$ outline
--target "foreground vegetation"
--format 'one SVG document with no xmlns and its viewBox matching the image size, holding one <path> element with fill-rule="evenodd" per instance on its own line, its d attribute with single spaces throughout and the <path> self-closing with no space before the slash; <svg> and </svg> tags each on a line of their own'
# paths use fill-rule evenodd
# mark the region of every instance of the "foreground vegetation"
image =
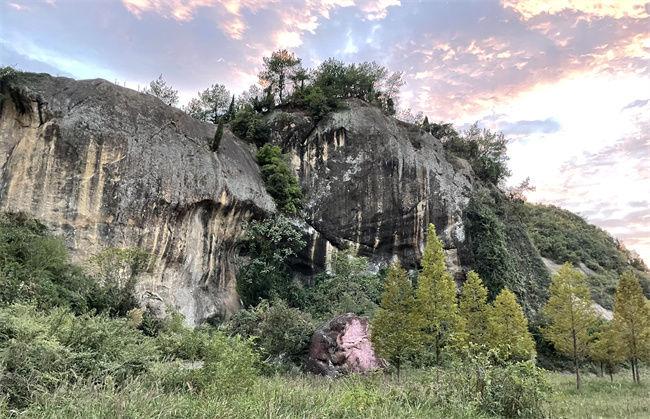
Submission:
<svg viewBox="0 0 650 419">
<path fill-rule="evenodd" d="M 493 413 L 483 411 L 470 389 L 463 389 L 464 382 L 452 374 L 453 370 L 427 371 L 407 370 L 399 382 L 394 378 L 379 376 L 362 377 L 356 376 L 333 380 L 307 375 L 277 375 L 261 378 L 247 391 L 226 396 L 209 392 L 198 393 L 187 390 L 167 391 L 151 377 L 133 379 L 121 386 L 109 381 L 97 384 L 81 384 L 61 387 L 22 413 L 20 417 L 37 418 L 62 417 L 77 418 L 100 417 L 126 417 L 197 418 L 220 417 L 245 418 L 273 417 L 292 418 L 365 418 L 369 417 L 386 418 L 404 417 L 421 418 L 484 418 L 498 416 Z M 593 375 L 585 376 L 583 390 L 575 391 L 572 375 L 560 373 L 546 373 L 551 389 L 549 399 L 535 417 L 568 418 L 644 418 L 650 416 L 650 384 L 634 385 L 623 375 L 616 375 L 613 382 Z"/>
</svg>

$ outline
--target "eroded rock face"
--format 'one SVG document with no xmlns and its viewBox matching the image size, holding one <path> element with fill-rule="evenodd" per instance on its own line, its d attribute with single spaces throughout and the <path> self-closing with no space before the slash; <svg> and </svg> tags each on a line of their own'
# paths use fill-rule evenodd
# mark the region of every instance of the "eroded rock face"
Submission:
<svg viewBox="0 0 650 419">
<path fill-rule="evenodd" d="M 417 268 L 423 250 L 428 223 L 435 224 L 448 252 L 448 265 L 455 272 L 462 274 L 458 261 L 457 250 L 465 241 L 462 213 L 468 202 L 472 191 L 472 172 L 465 161 L 447 156 L 440 141 L 416 127 L 386 116 L 377 108 L 357 100 L 349 100 L 347 104 L 348 109 L 330 114 L 317 124 L 299 112 L 277 112 L 270 118 L 274 128 L 275 140 L 292 154 L 292 162 L 306 195 L 306 221 L 314 229 L 306 255 L 313 267 L 326 266 L 332 249 L 349 246 L 378 263 L 386 264 L 395 256 L 408 268 Z"/>
<path fill-rule="evenodd" d="M 333 377 L 349 373 L 364 373 L 385 367 L 385 362 L 376 356 L 372 347 L 368 327 L 368 318 L 349 313 L 337 317 L 319 328 L 312 337 L 307 364 L 307 369 L 314 373 Z"/>
<path fill-rule="evenodd" d="M 219 153 L 209 152 L 208 144 L 215 131 L 215 126 L 198 122 L 177 109 L 165 105 L 154 97 L 123 88 L 103 80 L 75 81 L 71 79 L 29 74 L 24 76 L 16 83 L 26 89 L 30 111 L 20 115 L 11 99 L 4 102 L 0 119 L 0 211 L 23 211 L 40 219 L 64 235 L 77 261 L 82 261 L 95 252 L 107 246 L 127 247 L 138 246 L 154 254 L 150 271 L 142 281 L 140 292 L 150 301 L 163 301 L 178 308 L 190 323 L 197 323 L 211 316 L 226 316 L 240 307 L 235 285 L 236 244 L 246 220 L 275 210 L 272 199 L 267 195 L 256 164 L 247 146 L 225 130 Z"/>
</svg>

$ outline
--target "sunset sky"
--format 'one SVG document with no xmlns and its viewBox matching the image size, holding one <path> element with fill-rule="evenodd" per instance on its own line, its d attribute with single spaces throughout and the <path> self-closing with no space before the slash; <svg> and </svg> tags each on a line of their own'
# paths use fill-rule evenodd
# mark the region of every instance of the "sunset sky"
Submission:
<svg viewBox="0 0 650 419">
<path fill-rule="evenodd" d="M 639 0 L 477 0 L 473 1 L 357 0 L 224 0 L 0 0 L 0 63 L 23 69 L 79 78 L 102 78 L 138 89 L 161 74 L 180 91 L 182 103 L 212 83 L 223 83 L 236 94 L 256 82 L 261 57 L 280 47 L 294 51 L 306 66 L 315 66 L 329 56 L 349 62 L 375 61 L 406 75 L 399 106 L 426 113 L 431 121 L 452 121 L 461 127 L 476 120 L 486 127 L 503 131 L 510 139 L 512 184 L 529 176 L 537 190 L 528 196 L 533 201 L 555 204 L 578 213 L 613 234 L 650 263 L 650 2 Z"/>
</svg>

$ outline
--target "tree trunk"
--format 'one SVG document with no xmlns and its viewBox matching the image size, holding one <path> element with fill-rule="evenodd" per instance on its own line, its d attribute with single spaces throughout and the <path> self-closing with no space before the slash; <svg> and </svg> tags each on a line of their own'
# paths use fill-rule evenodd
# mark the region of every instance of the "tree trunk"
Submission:
<svg viewBox="0 0 650 419">
<path fill-rule="evenodd" d="M 613 374 L 612 369 L 609 370 L 610 382 L 614 383 L 613 382 Z"/>
<path fill-rule="evenodd" d="M 400 369 L 401 363 L 400 359 L 398 359 L 396 360 L 397 378 L 398 383 L 400 380 Z"/>
<path fill-rule="evenodd" d="M 603 364 L 604 364 L 601 360 L 600 365 L 600 376 L 601 378 L 604 377 Z"/>
<path fill-rule="evenodd" d="M 576 387 L 578 391 L 580 388 L 580 377 L 578 360 L 577 349 L 577 342 L 576 333 L 574 329 L 572 334 L 573 340 L 573 355 L 574 365 L 576 377 Z"/>
<path fill-rule="evenodd" d="M 635 368 L 634 360 L 633 357 L 630 361 L 631 370 L 633 378 L 633 383 L 636 383 L 636 379 Z"/>
</svg>

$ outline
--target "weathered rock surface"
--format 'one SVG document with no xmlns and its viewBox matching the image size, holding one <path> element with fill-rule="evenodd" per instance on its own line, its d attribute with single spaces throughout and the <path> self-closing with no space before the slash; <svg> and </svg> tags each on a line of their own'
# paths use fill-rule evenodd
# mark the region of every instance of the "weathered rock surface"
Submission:
<svg viewBox="0 0 650 419">
<path fill-rule="evenodd" d="M 0 211 L 22 211 L 37 217 L 63 235 L 78 262 L 107 246 L 140 246 L 155 256 L 139 290 L 145 303 L 162 311 L 167 303 L 182 311 L 190 323 L 198 323 L 211 316 L 226 316 L 240 306 L 235 285 L 237 241 L 247 220 L 276 210 L 265 189 L 249 146 L 239 141 L 226 128 L 219 153 L 210 153 L 208 146 L 216 127 L 195 120 L 151 96 L 120 87 L 103 80 L 75 80 L 23 73 L 17 83 L 27 92 L 28 111 L 22 115 L 13 100 L 4 101 L 0 123 Z M 385 264 L 397 256 L 408 268 L 416 268 L 424 245 L 427 223 L 435 223 L 446 245 L 450 269 L 462 273 L 458 254 L 464 243 L 462 213 L 472 191 L 472 173 L 464 161 L 448 157 L 439 141 L 415 127 L 383 115 L 381 111 L 360 101 L 349 101 L 347 109 L 330 114 L 318 122 L 299 112 L 276 111 L 268 118 L 273 126 L 273 138 L 289 152 L 306 196 L 305 219 L 310 240 L 298 267 L 310 274 L 326 268 L 333 248 L 352 247 L 378 264 Z"/>
<path fill-rule="evenodd" d="M 0 122 L 0 211 L 24 211 L 42 220 L 64 235 L 78 261 L 107 246 L 141 247 L 154 254 L 150 271 L 141 284 L 141 292 L 149 301 L 161 300 L 178 308 L 192 324 L 215 315 L 226 315 L 240 307 L 235 285 L 236 244 L 244 222 L 252 217 L 275 209 L 272 199 L 267 195 L 256 164 L 247 146 L 226 130 L 218 153 L 210 153 L 208 143 L 215 133 L 215 126 L 196 121 L 177 109 L 165 105 L 156 98 L 123 88 L 103 80 L 78 81 L 45 75 L 23 74 L 16 84 L 25 88 L 28 111 L 21 115 L 14 101 L 4 100 Z"/>
<path fill-rule="evenodd" d="M 332 249 L 349 245 L 376 262 L 385 264 L 396 255 L 406 267 L 413 268 L 418 265 L 424 246 L 427 224 L 434 223 L 447 248 L 448 264 L 455 271 L 460 271 L 457 249 L 463 245 L 465 238 L 462 213 L 469 200 L 472 190 L 472 172 L 465 161 L 448 157 L 440 141 L 416 127 L 386 116 L 377 108 L 357 100 L 349 100 L 347 104 L 348 109 L 332 113 L 315 125 L 309 118 L 299 113 L 277 112 L 270 118 L 275 134 L 275 141 L 292 153 L 292 161 L 306 195 L 306 221 L 314 229 L 306 257 L 313 267 L 326 266 Z"/>
<path fill-rule="evenodd" d="M 333 377 L 349 373 L 364 373 L 385 367 L 385 361 L 375 355 L 370 339 L 367 318 L 348 313 L 335 318 L 315 331 L 312 337 L 309 352 L 309 357 L 306 364 L 308 370 L 314 373 Z"/>
</svg>

